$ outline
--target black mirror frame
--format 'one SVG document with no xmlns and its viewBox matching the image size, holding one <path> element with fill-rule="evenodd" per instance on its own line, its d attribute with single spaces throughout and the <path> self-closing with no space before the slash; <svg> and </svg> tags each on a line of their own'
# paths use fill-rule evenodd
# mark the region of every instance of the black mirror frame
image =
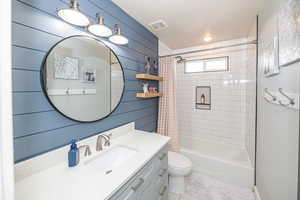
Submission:
<svg viewBox="0 0 300 200">
<path fill-rule="evenodd" d="M 125 89 L 125 75 L 123 67 L 116 53 L 108 46 L 105 43 L 98 39 L 93 37 L 82 35 L 75 35 L 73 36 L 67 37 L 61 40 L 51 47 L 49 51 L 47 53 L 43 61 L 40 72 L 40 80 L 42 88 L 42 90 L 46 98 L 52 107 L 63 116 L 67 118 L 76 122 L 83 123 L 91 123 L 99 121 L 104 119 L 110 116 L 119 106 L 121 102 L 124 95 Z M 122 71 L 123 83 L 123 87 L 121 96 L 118 103 L 113 110 L 110 111 L 110 113 L 103 117 L 92 121 L 81 121 L 68 116 L 58 109 L 52 102 L 47 92 L 46 85 L 46 65 L 47 59 L 49 55 L 56 46 L 62 42 L 66 40 L 74 37 L 79 38 L 77 37 L 81 37 L 96 40 L 96 41 L 101 43 L 112 52 L 117 59 L 120 65 Z"/>
</svg>

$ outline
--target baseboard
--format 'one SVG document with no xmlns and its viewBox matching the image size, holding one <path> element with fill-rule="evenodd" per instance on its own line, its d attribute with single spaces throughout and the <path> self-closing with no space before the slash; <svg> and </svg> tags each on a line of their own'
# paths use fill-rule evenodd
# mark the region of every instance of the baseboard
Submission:
<svg viewBox="0 0 300 200">
<path fill-rule="evenodd" d="M 260 196 L 256 186 L 254 186 L 254 191 L 256 200 L 262 200 Z"/>
</svg>

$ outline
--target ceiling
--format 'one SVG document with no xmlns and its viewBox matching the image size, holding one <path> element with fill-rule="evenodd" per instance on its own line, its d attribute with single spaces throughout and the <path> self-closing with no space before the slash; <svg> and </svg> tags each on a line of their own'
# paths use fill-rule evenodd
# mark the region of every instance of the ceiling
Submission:
<svg viewBox="0 0 300 200">
<path fill-rule="evenodd" d="M 255 18 L 263 4 L 263 0 L 160 0 L 156 1 L 148 0 L 111 0 L 160 38 L 159 39 L 172 49 L 177 49 L 206 44 L 208 43 L 203 41 L 203 39 L 206 34 L 210 33 L 213 38 L 211 42 L 215 42 L 246 37 L 249 30 L 255 22 Z M 148 24 L 158 20 L 164 20 L 168 26 L 167 29 L 156 31 L 151 30 L 150 25 Z"/>
</svg>

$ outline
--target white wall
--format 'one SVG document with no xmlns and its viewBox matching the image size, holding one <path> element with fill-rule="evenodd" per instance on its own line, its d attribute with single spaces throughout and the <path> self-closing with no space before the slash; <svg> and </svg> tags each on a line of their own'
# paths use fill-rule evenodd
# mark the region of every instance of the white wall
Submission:
<svg viewBox="0 0 300 200">
<path fill-rule="evenodd" d="M 14 165 L 13 148 L 12 113 L 12 69 L 11 40 L 11 6 L 12 4 L 10 0 L 5 1 L 0 1 L 0 25 L 3 31 L 0 32 L 0 98 L 0 200 L 14 200 Z"/>
<path fill-rule="evenodd" d="M 161 56 L 168 55 L 172 53 L 172 51 L 167 45 L 160 41 L 159 42 L 159 56 Z"/>
<path fill-rule="evenodd" d="M 276 16 L 279 10 L 287 0 L 266 0 L 264 8 L 259 18 L 259 45 L 258 92 L 258 115 L 257 156 L 257 188 L 261 196 L 262 200 L 297 200 L 297 194 L 298 166 L 299 130 L 299 111 L 290 110 L 278 105 L 269 104 L 264 100 L 262 96 L 264 88 L 268 88 L 272 91 L 277 90 L 280 86 L 286 91 L 293 93 L 299 93 L 299 83 L 300 63 L 295 64 L 281 69 L 281 74 L 273 77 L 267 78 L 263 77 L 263 63 L 262 44 L 272 41 L 272 37 L 277 33 L 277 23 Z"/>
<path fill-rule="evenodd" d="M 248 73 L 254 73 L 256 70 L 248 71 L 247 66 L 247 45 L 239 47 L 230 48 L 214 51 L 208 51 L 191 55 L 183 56 L 186 58 L 190 57 L 190 59 L 216 57 L 225 56 L 229 56 L 229 66 L 230 70 L 226 72 L 216 72 L 202 73 L 184 74 L 184 69 L 183 64 L 177 65 L 177 90 L 178 118 L 180 139 L 181 144 L 183 148 L 193 149 L 194 140 L 205 140 L 213 142 L 220 142 L 233 145 L 237 148 L 245 148 L 245 126 L 247 118 L 246 109 L 247 90 L 254 87 L 247 87 L 247 84 L 256 84 L 247 81 Z M 212 110 L 199 110 L 195 109 L 195 86 L 211 86 L 212 96 Z M 228 45 L 237 43 L 245 40 L 222 42 L 222 45 Z M 216 47 L 221 44 L 215 44 Z M 256 93 L 252 91 L 248 93 Z"/>
</svg>

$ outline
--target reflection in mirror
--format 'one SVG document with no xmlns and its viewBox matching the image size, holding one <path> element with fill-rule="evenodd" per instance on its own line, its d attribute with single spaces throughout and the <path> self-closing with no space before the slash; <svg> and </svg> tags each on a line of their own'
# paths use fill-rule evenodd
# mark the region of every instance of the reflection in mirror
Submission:
<svg viewBox="0 0 300 200">
<path fill-rule="evenodd" d="M 83 36 L 75 36 L 66 39 L 55 45 L 47 56 L 44 67 L 42 71 L 43 89 L 52 105 L 62 114 L 71 119 L 82 122 L 92 122 L 103 118 L 107 116 L 116 108 L 120 101 L 124 90 L 124 79 L 122 67 L 117 57 L 112 50 L 99 41 L 95 39 Z"/>
</svg>

